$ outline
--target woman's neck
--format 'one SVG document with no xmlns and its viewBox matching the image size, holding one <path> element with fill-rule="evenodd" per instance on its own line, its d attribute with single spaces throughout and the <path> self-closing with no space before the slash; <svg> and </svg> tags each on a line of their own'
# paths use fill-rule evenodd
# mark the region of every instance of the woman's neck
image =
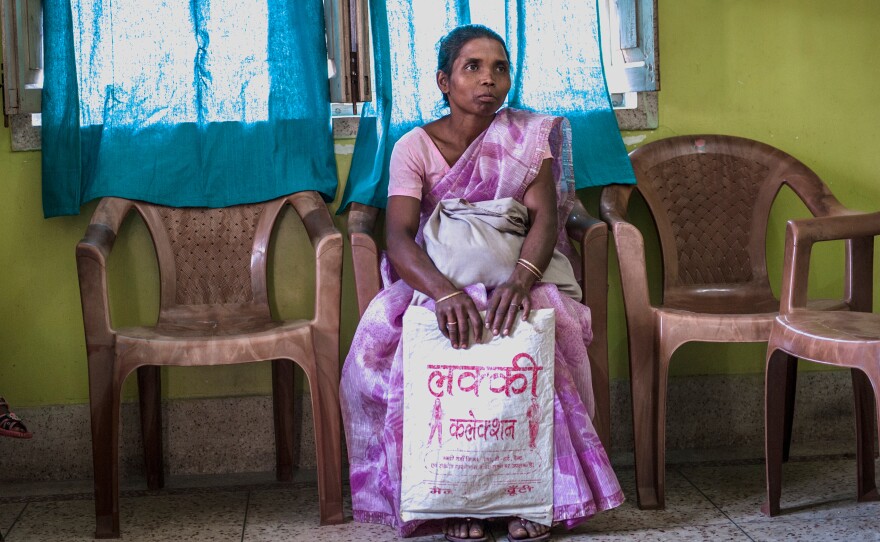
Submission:
<svg viewBox="0 0 880 542">
<path fill-rule="evenodd" d="M 446 161 L 448 165 L 453 166 L 469 146 L 475 140 L 489 127 L 494 119 L 494 115 L 487 117 L 480 117 L 453 113 L 442 118 L 427 124 L 423 128 L 432 140 Z"/>
<path fill-rule="evenodd" d="M 455 138 L 460 140 L 464 148 L 468 147 L 481 134 L 489 127 L 494 119 L 494 115 L 488 117 L 457 114 L 453 112 L 447 118 L 446 126 L 447 136 L 451 139 Z"/>
</svg>

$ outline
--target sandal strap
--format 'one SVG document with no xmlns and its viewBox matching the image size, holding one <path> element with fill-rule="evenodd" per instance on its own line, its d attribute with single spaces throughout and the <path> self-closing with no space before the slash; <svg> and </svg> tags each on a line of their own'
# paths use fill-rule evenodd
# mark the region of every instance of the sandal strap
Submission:
<svg viewBox="0 0 880 542">
<path fill-rule="evenodd" d="M 20 432 L 27 432 L 26 426 L 24 424 L 22 419 L 13 412 L 8 412 L 10 413 L 0 414 L 0 428 L 10 430 L 15 427 L 19 427 L 23 430 Z"/>
</svg>

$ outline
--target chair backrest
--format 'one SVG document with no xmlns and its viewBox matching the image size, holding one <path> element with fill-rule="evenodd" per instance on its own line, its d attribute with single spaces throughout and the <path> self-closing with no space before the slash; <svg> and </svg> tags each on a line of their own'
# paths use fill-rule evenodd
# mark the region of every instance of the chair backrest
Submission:
<svg viewBox="0 0 880 542">
<path fill-rule="evenodd" d="M 199 322 L 205 325 L 220 321 L 264 320 L 270 317 L 267 287 L 267 250 L 274 224 L 286 198 L 266 202 L 220 208 L 173 208 L 136 201 L 131 203 L 147 224 L 155 248 L 160 272 L 161 290 L 159 323 Z"/>
<path fill-rule="evenodd" d="M 715 135 L 695 135 L 674 137 L 652 142 L 630 153 L 638 183 L 636 187 L 646 201 L 656 225 L 661 245 L 664 271 L 664 303 L 704 309 L 706 302 L 722 304 L 724 312 L 754 312 L 773 299 L 767 275 L 765 252 L 766 228 L 772 204 L 783 182 L 789 175 L 814 175 L 808 168 L 789 155 L 771 146 L 745 138 Z"/>
</svg>

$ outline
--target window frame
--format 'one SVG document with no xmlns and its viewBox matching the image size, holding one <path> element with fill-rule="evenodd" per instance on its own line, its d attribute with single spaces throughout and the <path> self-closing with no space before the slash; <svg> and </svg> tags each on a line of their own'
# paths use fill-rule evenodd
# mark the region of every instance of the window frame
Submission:
<svg viewBox="0 0 880 542">
<path fill-rule="evenodd" d="M 2 78 L 3 92 L 4 115 L 41 113 L 41 94 L 43 74 L 42 25 L 42 9 L 40 0 L 0 0 L 0 20 L 2 24 L 3 74 Z"/>
<path fill-rule="evenodd" d="M 323 0 L 324 4 L 328 59 L 335 69 L 329 75 L 329 84 L 330 100 L 335 110 L 339 104 L 348 104 L 353 114 L 357 114 L 357 103 L 372 101 L 371 73 L 371 51 L 368 0 Z"/>
<path fill-rule="evenodd" d="M 607 32 L 603 34 L 603 45 L 610 53 L 605 61 L 606 71 L 612 74 L 609 79 L 614 80 L 617 71 L 617 86 L 611 80 L 608 87 L 614 101 L 623 103 L 614 109 L 620 129 L 624 131 L 657 129 L 659 125 L 658 104 L 660 85 L 658 11 L 658 0 L 600 0 L 600 16 L 606 27 L 611 27 L 613 22 L 617 22 L 618 32 Z"/>
</svg>

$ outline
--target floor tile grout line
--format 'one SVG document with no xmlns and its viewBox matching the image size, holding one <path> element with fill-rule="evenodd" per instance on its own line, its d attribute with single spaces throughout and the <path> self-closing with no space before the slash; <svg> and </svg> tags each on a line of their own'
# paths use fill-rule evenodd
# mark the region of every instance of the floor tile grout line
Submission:
<svg viewBox="0 0 880 542">
<path fill-rule="evenodd" d="M 252 492 L 250 489 L 247 494 L 245 506 L 245 510 L 242 528 L 241 541 L 239 542 L 244 542 L 246 533 L 248 516 Z"/>
<path fill-rule="evenodd" d="M 676 472 L 681 476 L 714 507 L 733 525 L 738 529 L 750 540 L 754 542 L 754 539 L 728 514 L 723 510 L 700 488 L 680 469 L 676 469 Z"/>
<path fill-rule="evenodd" d="M 25 503 L 25 504 L 16 516 L 12 523 L 9 527 L 5 534 L 0 539 L 4 541 L 8 539 L 10 535 L 13 531 L 30 503 Z"/>
</svg>

